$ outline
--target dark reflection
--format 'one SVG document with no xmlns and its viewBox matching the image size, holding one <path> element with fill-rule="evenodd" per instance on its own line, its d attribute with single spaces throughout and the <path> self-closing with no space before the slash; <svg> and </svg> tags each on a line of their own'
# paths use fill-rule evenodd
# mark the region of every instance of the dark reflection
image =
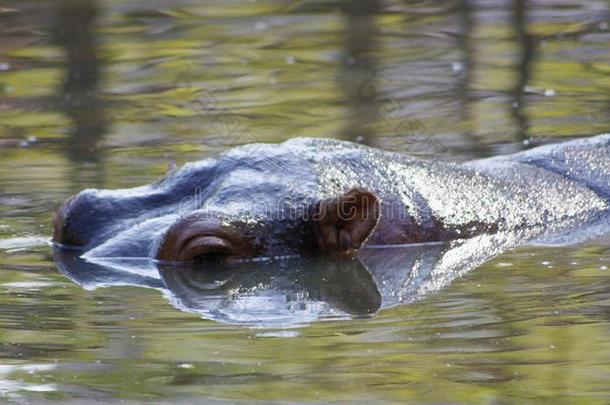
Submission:
<svg viewBox="0 0 610 405">
<path fill-rule="evenodd" d="M 457 70 L 458 78 L 456 84 L 456 88 L 460 102 L 460 117 L 467 127 L 464 133 L 465 139 L 474 140 L 474 136 L 472 129 L 473 115 L 471 109 L 474 98 L 470 91 L 472 83 L 474 68 L 473 57 L 475 53 L 474 42 L 472 36 L 474 25 L 473 11 L 470 0 L 459 0 L 457 6 L 456 13 L 459 17 L 460 33 L 457 38 L 457 45 L 461 52 L 462 57 L 459 65 L 453 67 Z"/>
<path fill-rule="evenodd" d="M 532 68 L 534 61 L 536 44 L 533 36 L 528 31 L 527 10 L 528 12 L 528 0 L 513 0 L 513 24 L 515 31 L 515 39 L 520 49 L 519 56 L 516 67 L 517 78 L 512 92 L 511 113 L 516 126 L 516 140 L 521 142 L 529 137 L 529 120 L 525 111 L 525 89 L 530 81 Z"/>
<path fill-rule="evenodd" d="M 527 13 L 528 9 L 528 0 L 514 0 L 513 5 L 513 25 L 515 29 L 515 39 L 520 50 L 516 66 L 517 76 L 513 90 L 513 95 L 511 109 L 511 114 L 515 123 L 516 128 L 515 135 L 517 141 L 522 142 L 529 137 L 529 119 L 525 111 L 525 88 L 530 81 L 536 46 L 533 36 L 529 34 L 528 29 Z"/>
<path fill-rule="evenodd" d="M 100 185 L 104 181 L 100 163 L 102 157 L 98 146 L 108 128 L 108 123 L 99 94 L 99 89 L 101 78 L 101 62 L 95 35 L 95 24 L 99 11 L 97 4 L 94 0 L 59 0 L 57 4 L 57 9 L 52 30 L 55 43 L 63 49 L 66 57 L 65 74 L 58 90 L 58 107 L 72 120 L 72 126 L 63 147 L 68 158 L 75 166 L 71 172 L 76 175 L 88 164 L 94 164 L 96 182 Z"/>
<path fill-rule="evenodd" d="M 464 144 L 468 146 L 468 154 L 474 157 L 489 156 L 493 155 L 492 150 L 487 141 L 477 136 L 474 130 L 475 113 L 473 113 L 473 107 L 480 102 L 479 96 L 473 92 L 472 87 L 475 76 L 477 66 L 475 62 L 475 57 L 477 53 L 477 41 L 474 33 L 476 28 L 477 18 L 475 18 L 476 10 L 472 0 L 459 0 L 454 11 L 458 18 L 459 34 L 457 37 L 457 45 L 460 50 L 462 56 L 458 64 L 453 66 L 453 69 L 458 78 L 456 82 L 456 89 L 459 99 L 459 116 L 463 123 L 466 127 L 462 134 L 465 141 Z"/>
<path fill-rule="evenodd" d="M 205 268 L 185 267 L 163 267 L 160 272 L 164 284 L 174 296 L 178 305 L 187 310 L 205 314 L 217 320 L 253 324 L 299 323 L 309 321 L 320 316 L 331 315 L 335 312 L 359 316 L 371 314 L 377 311 L 381 305 L 381 297 L 371 276 L 357 259 L 322 258 L 271 262 L 250 263 L 237 265 L 208 264 Z"/>
<path fill-rule="evenodd" d="M 302 258 L 286 260 L 251 262 L 231 265 L 203 264 L 194 267 L 160 265 L 149 259 L 128 260 L 92 258 L 88 261 L 78 256 L 80 252 L 55 250 L 55 259 L 61 272 L 86 289 L 118 285 L 132 285 L 164 290 L 173 305 L 182 310 L 198 313 L 205 318 L 228 323 L 252 326 L 285 327 L 304 325 L 320 319 L 339 319 L 370 315 L 382 308 L 417 301 L 430 292 L 446 286 L 451 280 L 500 253 L 505 247 L 517 243 L 513 237 L 485 236 L 449 244 L 426 244 L 387 248 L 363 249 L 356 259 L 333 257 Z"/>
<path fill-rule="evenodd" d="M 344 53 L 342 57 L 342 66 L 339 79 L 344 91 L 349 111 L 347 126 L 343 132 L 343 138 L 371 145 L 372 130 L 371 126 L 375 123 L 378 109 L 376 83 L 377 61 L 373 53 L 378 47 L 377 38 L 379 34 L 379 30 L 375 22 L 375 15 L 381 10 L 381 3 L 376 0 L 352 0 L 341 3 L 341 9 L 345 16 L 345 26 Z"/>
<path fill-rule="evenodd" d="M 162 288 L 163 284 L 157 275 L 156 268 L 152 266 L 151 262 L 146 259 L 123 262 L 116 260 L 111 263 L 106 263 L 102 262 L 96 263 L 89 262 L 81 257 L 82 252 L 79 250 L 61 249 L 56 247 L 53 250 L 53 257 L 59 271 L 67 276 L 76 283 L 86 289 L 91 289 L 114 285 L 129 285 L 153 288 Z"/>
</svg>

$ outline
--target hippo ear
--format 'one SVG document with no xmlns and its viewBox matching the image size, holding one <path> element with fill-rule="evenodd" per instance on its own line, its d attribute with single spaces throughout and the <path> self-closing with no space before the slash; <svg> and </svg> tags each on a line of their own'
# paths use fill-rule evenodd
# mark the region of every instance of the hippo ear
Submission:
<svg viewBox="0 0 610 405">
<path fill-rule="evenodd" d="M 313 219 L 317 245 L 323 252 L 348 252 L 358 249 L 365 241 L 375 227 L 379 219 L 379 202 L 377 197 L 372 193 L 361 188 L 355 188 L 340 196 L 323 200 L 317 204 Z"/>
</svg>

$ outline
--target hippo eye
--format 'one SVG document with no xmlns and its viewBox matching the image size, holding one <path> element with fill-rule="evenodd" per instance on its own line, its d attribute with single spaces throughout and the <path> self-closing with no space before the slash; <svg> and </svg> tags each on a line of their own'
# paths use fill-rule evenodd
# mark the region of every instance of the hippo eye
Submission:
<svg viewBox="0 0 610 405">
<path fill-rule="evenodd" d="M 161 260 L 189 262 L 218 261 L 233 259 L 241 259 L 255 257 L 260 251 L 260 245 L 253 242 L 239 226 L 230 227 L 224 226 L 219 219 L 207 216 L 203 217 L 192 215 L 180 220 L 173 224 L 167 232 L 158 250 L 157 258 Z"/>
<path fill-rule="evenodd" d="M 204 235 L 195 237 L 187 241 L 183 249 L 183 256 L 188 259 L 195 262 L 216 261 L 225 260 L 235 255 L 235 250 L 232 244 L 227 240 L 221 237 Z"/>
</svg>

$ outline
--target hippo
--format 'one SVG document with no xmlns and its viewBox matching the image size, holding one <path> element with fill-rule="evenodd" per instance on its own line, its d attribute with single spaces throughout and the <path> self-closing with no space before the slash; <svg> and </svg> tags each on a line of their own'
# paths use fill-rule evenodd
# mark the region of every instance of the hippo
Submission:
<svg viewBox="0 0 610 405">
<path fill-rule="evenodd" d="M 610 218 L 606 216 L 594 222 L 579 224 L 551 231 L 545 226 L 492 234 L 483 234 L 470 238 L 437 243 L 419 243 L 361 248 L 355 255 L 308 255 L 271 260 L 209 261 L 205 263 L 181 263 L 156 260 L 152 258 L 84 257 L 79 250 L 55 247 L 53 252 L 59 271 L 85 290 L 116 286 L 132 286 L 157 290 L 178 310 L 191 313 L 212 321 L 255 329 L 264 328 L 288 332 L 291 337 L 295 329 L 320 321 L 331 321 L 370 317 L 387 308 L 415 303 L 445 288 L 455 279 L 480 266 L 510 248 L 525 244 L 556 247 L 581 243 L 604 236 L 610 228 Z"/>
<path fill-rule="evenodd" d="M 58 247 L 77 249 L 84 258 L 151 258 L 163 262 L 201 262 L 283 258 L 321 253 L 326 254 L 352 255 L 367 247 L 455 241 L 487 235 L 568 229 L 579 224 L 595 222 L 608 212 L 610 191 L 610 133 L 589 138 L 542 146 L 518 153 L 460 163 L 426 160 L 345 141 L 313 138 L 295 138 L 280 144 L 252 144 L 233 148 L 215 157 L 186 165 L 152 184 L 130 189 L 114 190 L 87 189 L 67 200 L 58 211 L 53 222 L 53 241 Z"/>
</svg>

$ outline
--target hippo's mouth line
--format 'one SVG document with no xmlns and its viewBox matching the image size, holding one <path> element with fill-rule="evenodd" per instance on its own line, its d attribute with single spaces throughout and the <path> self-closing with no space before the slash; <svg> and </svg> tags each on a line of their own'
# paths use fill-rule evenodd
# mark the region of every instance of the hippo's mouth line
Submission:
<svg viewBox="0 0 610 405">
<path fill-rule="evenodd" d="M 79 245 L 62 243 L 57 241 L 52 238 L 51 237 L 48 241 L 48 245 L 52 247 L 56 247 L 62 249 L 62 250 L 77 251 L 84 251 L 84 252 L 88 251 L 87 247 Z"/>
</svg>

